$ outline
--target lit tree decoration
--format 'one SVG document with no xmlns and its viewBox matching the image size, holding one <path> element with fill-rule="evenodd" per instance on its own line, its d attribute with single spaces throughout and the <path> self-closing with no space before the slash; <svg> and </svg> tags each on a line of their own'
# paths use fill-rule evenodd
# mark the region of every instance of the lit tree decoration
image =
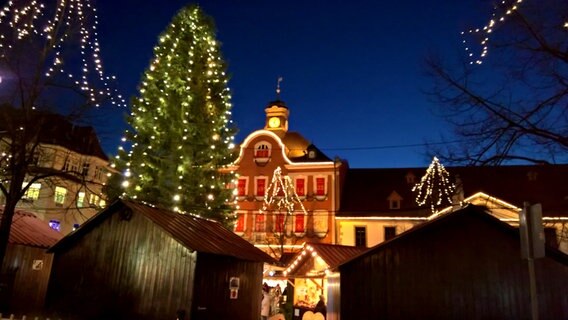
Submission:
<svg viewBox="0 0 568 320">
<path fill-rule="evenodd" d="M 92 105 L 99 106 L 102 101 L 109 101 L 113 104 L 125 107 L 125 101 L 115 88 L 111 88 L 110 83 L 115 80 L 115 76 L 105 76 L 101 60 L 97 29 L 98 19 L 95 8 L 89 0 L 67 0 L 51 1 L 29 0 L 27 1 L 8 1 L 0 11 L 0 60 L 13 64 L 14 56 L 28 55 L 32 49 L 28 47 L 24 49 L 16 43 L 28 42 L 35 46 L 36 53 L 40 55 L 39 64 L 43 70 L 33 70 L 40 72 L 30 77 L 36 82 L 28 85 L 33 88 L 37 81 L 42 81 L 47 85 L 56 83 L 58 87 L 67 87 L 71 86 L 79 89 L 89 100 Z M 68 55 L 67 51 L 79 52 L 79 57 Z M 79 50 L 74 49 L 78 43 Z M 71 61 L 66 64 L 67 58 Z"/>
<path fill-rule="evenodd" d="M 282 175 L 282 171 L 280 167 L 277 167 L 274 171 L 271 181 L 265 193 L 262 211 L 272 210 L 278 212 L 283 212 L 290 216 L 294 214 L 297 203 L 305 215 L 306 211 L 300 199 L 297 194 L 293 183 L 290 177 L 286 175 Z"/>
<path fill-rule="evenodd" d="M 284 251 L 285 238 L 293 238 L 293 222 L 294 212 L 300 210 L 303 214 L 305 220 L 307 217 L 307 212 L 296 192 L 292 179 L 288 175 L 283 175 L 280 166 L 274 170 L 271 181 L 266 190 L 261 214 L 271 212 L 274 214 L 273 229 L 275 235 L 274 239 L 277 241 L 276 245 L 279 246 L 279 252 L 273 252 L 276 256 L 280 256 Z"/>
<path fill-rule="evenodd" d="M 470 47 L 469 47 L 465 38 L 462 42 L 468 55 L 472 59 L 469 64 L 481 64 L 488 53 L 488 46 L 490 39 L 490 37 L 494 30 L 505 22 L 507 17 L 515 12 L 523 1 L 524 0 L 516 0 L 512 1 L 502 0 L 500 4 L 495 6 L 490 19 L 486 25 L 481 28 L 470 29 L 466 32 L 461 33 L 464 37 L 467 35 L 474 36 L 481 39 L 479 44 L 481 48 L 479 54 L 473 53 Z M 497 9 L 503 9 L 498 14 Z"/>
<path fill-rule="evenodd" d="M 429 204 L 433 213 L 435 213 L 445 200 L 450 204 L 453 202 L 451 198 L 455 190 L 454 184 L 450 182 L 450 175 L 436 157 L 434 157 L 430 165 L 427 169 L 425 174 L 421 179 L 411 190 L 417 194 L 416 199 L 416 203 L 421 206 Z"/>
<path fill-rule="evenodd" d="M 233 191 L 226 187 L 235 181 L 232 174 L 220 173 L 219 169 L 232 162 L 235 156 L 230 116 L 231 96 L 227 84 L 226 68 L 221 56 L 219 43 L 215 39 L 215 31 L 211 18 L 207 17 L 199 7 L 193 5 L 181 9 L 163 33 L 154 49 L 154 56 L 140 83 L 138 96 L 133 98 L 131 114 L 128 120 L 134 131 L 127 131 L 114 164 L 122 175 L 113 179 L 115 183 L 121 183 L 124 196 L 169 208 L 175 211 L 191 213 L 217 220 L 229 226 L 234 219 L 233 204 L 229 202 Z"/>
</svg>

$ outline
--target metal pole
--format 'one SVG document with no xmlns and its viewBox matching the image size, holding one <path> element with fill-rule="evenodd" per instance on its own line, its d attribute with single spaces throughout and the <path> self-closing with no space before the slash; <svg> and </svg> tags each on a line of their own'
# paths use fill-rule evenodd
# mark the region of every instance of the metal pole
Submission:
<svg viewBox="0 0 568 320">
<path fill-rule="evenodd" d="M 532 320 L 538 320 L 539 316 L 538 307 L 538 300 L 537 295 L 536 280 L 534 260 L 531 256 L 527 260 L 528 264 L 529 278 L 530 292 L 531 308 Z"/>
</svg>

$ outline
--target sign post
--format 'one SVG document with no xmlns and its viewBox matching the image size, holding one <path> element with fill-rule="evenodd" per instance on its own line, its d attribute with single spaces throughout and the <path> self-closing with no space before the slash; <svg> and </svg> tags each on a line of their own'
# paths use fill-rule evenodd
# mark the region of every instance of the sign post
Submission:
<svg viewBox="0 0 568 320">
<path fill-rule="evenodd" d="M 528 264 L 531 307 L 532 320 L 538 320 L 538 302 L 534 259 L 542 258 L 545 254 L 544 244 L 545 240 L 544 231 L 542 221 L 542 209 L 540 204 L 531 205 L 525 201 L 523 210 L 520 213 L 519 222 L 520 226 L 521 254 L 522 259 L 526 259 Z"/>
</svg>

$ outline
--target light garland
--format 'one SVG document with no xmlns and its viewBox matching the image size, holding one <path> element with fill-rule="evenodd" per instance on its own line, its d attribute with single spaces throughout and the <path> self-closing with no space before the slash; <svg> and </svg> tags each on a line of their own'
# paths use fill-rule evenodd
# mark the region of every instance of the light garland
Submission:
<svg viewBox="0 0 568 320">
<path fill-rule="evenodd" d="M 499 25 L 504 23 L 507 17 L 517 10 L 519 5 L 524 1 L 522 0 L 516 0 L 511 3 L 513 4 L 507 4 L 512 1 L 502 0 L 501 5 L 505 8 L 504 13 L 498 16 L 496 11 L 492 12 L 491 18 L 483 28 L 470 29 L 466 32 L 461 32 L 461 34 L 464 38 L 462 41 L 465 47 L 465 51 L 468 52 L 468 55 L 472 60 L 468 63 L 481 65 L 489 50 L 488 43 L 492 33 Z M 481 51 L 478 55 L 472 52 L 471 48 L 469 47 L 465 38 L 465 34 L 473 36 L 480 36 L 484 39 L 480 40 Z M 493 8 L 497 11 L 497 6 Z"/>
<path fill-rule="evenodd" d="M 48 49 L 52 52 L 48 58 L 52 62 L 47 64 L 44 76 L 51 79 L 57 74 L 62 75 L 86 94 L 91 102 L 98 107 L 102 99 L 108 99 L 113 105 L 126 106 L 125 99 L 119 94 L 117 89 L 110 86 L 110 82 L 115 80 L 115 76 L 105 76 L 103 70 L 100 54 L 100 49 L 97 30 L 98 20 L 96 9 L 89 0 L 59 0 L 53 16 L 49 17 L 45 4 L 39 0 L 17 1 L 20 6 L 16 6 L 15 1 L 9 1 L 0 11 L 0 26 L 6 26 L 10 28 L 0 28 L 13 32 L 14 36 L 9 33 L 0 34 L 0 57 L 6 57 L 14 48 L 15 41 L 20 41 L 32 36 L 38 36 L 44 38 L 47 42 Z M 78 28 L 78 32 L 81 62 L 78 74 L 64 69 L 63 51 L 72 40 L 70 28 Z M 94 82 L 88 79 L 93 68 L 99 81 L 96 85 L 103 89 L 97 89 Z M 89 17 L 92 17 L 92 26 L 90 22 Z"/>
<path fill-rule="evenodd" d="M 451 205 L 452 201 L 451 197 L 455 190 L 455 185 L 449 181 L 449 174 L 436 157 L 434 157 L 430 165 L 427 169 L 425 174 L 421 179 L 412 189 L 412 191 L 417 193 L 416 198 L 416 202 L 419 206 L 423 206 L 428 202 L 430 205 L 432 213 L 436 213 L 436 207 L 441 205 L 445 198 Z"/>
<path fill-rule="evenodd" d="M 287 175 L 283 175 L 281 167 L 277 167 L 274 171 L 271 181 L 265 191 L 263 206 L 260 213 L 265 212 L 271 209 L 274 211 L 280 212 L 284 211 L 287 217 L 291 217 L 296 210 L 296 204 L 307 218 L 307 212 L 301 200 L 297 194 L 291 178 Z M 282 225 L 281 228 L 281 232 L 284 233 L 286 225 Z"/>
</svg>

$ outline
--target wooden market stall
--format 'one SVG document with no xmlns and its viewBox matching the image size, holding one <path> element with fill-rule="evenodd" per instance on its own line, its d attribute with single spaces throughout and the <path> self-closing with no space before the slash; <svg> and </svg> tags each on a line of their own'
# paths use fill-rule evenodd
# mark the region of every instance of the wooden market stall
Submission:
<svg viewBox="0 0 568 320">
<path fill-rule="evenodd" d="M 323 295 L 327 306 L 327 315 L 325 319 L 338 319 L 339 309 L 339 302 L 338 273 L 330 271 L 342 263 L 367 250 L 367 247 L 358 247 L 338 245 L 314 243 L 306 243 L 301 251 L 297 253 L 288 265 L 283 274 L 287 278 L 293 286 L 293 306 L 292 319 L 297 320 L 303 319 L 306 313 L 313 313 L 315 307 L 319 300 L 320 295 Z"/>
</svg>

